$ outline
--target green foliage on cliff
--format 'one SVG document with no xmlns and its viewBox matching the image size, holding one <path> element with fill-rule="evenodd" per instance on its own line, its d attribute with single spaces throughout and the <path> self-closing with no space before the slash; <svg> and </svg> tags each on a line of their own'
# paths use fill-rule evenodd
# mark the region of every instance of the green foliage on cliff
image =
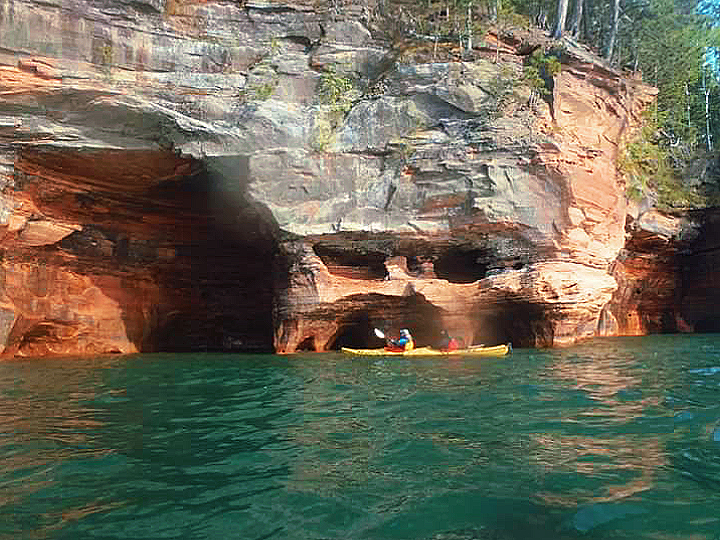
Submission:
<svg viewBox="0 0 720 540">
<path fill-rule="evenodd" d="M 494 100 L 494 104 L 493 111 L 491 115 L 492 118 L 501 118 L 505 113 L 505 107 L 514 99 L 518 99 L 515 93 L 519 82 L 517 76 L 510 66 L 506 65 L 502 65 L 497 71 L 497 75 L 489 80 L 487 91 Z"/>
<path fill-rule="evenodd" d="M 538 92 L 543 96 L 547 96 L 552 93 L 553 85 L 553 79 L 561 70 L 561 65 L 555 53 L 550 52 L 546 53 L 539 49 L 529 56 L 524 69 L 523 79 L 525 83 Z"/>
<path fill-rule="evenodd" d="M 279 83 L 279 76 L 271 69 L 266 69 L 262 70 L 258 69 L 252 76 L 245 87 L 239 91 L 238 96 L 242 101 L 264 101 L 270 98 L 275 91 Z"/>
<path fill-rule="evenodd" d="M 340 73 L 335 68 L 328 68 L 323 72 L 317 87 L 316 94 L 317 113 L 315 117 L 310 139 L 310 146 L 317 151 L 324 151 L 331 142 L 335 129 L 341 124 L 345 116 L 350 110 L 354 102 L 361 95 L 354 80 L 348 76 Z"/>
<path fill-rule="evenodd" d="M 702 207 L 707 203 L 704 196 L 685 182 L 674 164 L 675 160 L 671 150 L 661 144 L 658 125 L 652 114 L 647 114 L 641 128 L 634 138 L 626 142 L 619 152 L 617 165 L 626 182 L 626 195 L 630 200 L 639 201 L 645 197 L 656 200 L 656 206 L 662 210 L 669 210 Z"/>
<path fill-rule="evenodd" d="M 317 94 L 319 103 L 344 114 L 349 111 L 356 96 L 355 86 L 352 80 L 347 76 L 340 75 L 335 69 L 330 68 L 323 72 L 317 88 Z"/>
<path fill-rule="evenodd" d="M 320 152 L 325 151 L 332 140 L 335 126 L 326 116 L 320 114 L 315 117 L 315 120 L 311 130 L 310 139 L 310 147 L 314 150 Z"/>
<path fill-rule="evenodd" d="M 509 0 L 497 0 L 497 6 L 499 9 L 497 16 L 498 24 L 501 27 L 514 27 L 526 29 L 530 28 L 531 24 L 527 9 L 523 10 L 518 2 L 514 2 Z"/>
<path fill-rule="evenodd" d="M 254 98 L 261 101 L 267 100 L 273 93 L 278 83 L 274 80 L 259 85 L 253 89 L 254 93 Z"/>
</svg>

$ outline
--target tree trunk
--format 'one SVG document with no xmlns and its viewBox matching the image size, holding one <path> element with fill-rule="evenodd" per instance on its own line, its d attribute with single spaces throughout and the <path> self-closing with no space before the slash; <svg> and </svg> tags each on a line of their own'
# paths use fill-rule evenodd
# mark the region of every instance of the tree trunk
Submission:
<svg viewBox="0 0 720 540">
<path fill-rule="evenodd" d="M 710 89 L 707 84 L 706 77 L 706 70 L 703 66 L 703 88 L 705 96 L 705 115 L 707 151 L 712 151 L 713 148 L 710 127 L 710 120 L 709 99 Z"/>
<path fill-rule="evenodd" d="M 500 29 L 502 13 L 501 12 L 501 0 L 497 0 L 496 5 L 496 47 L 495 64 L 499 64 L 499 48 L 501 28 Z"/>
<path fill-rule="evenodd" d="M 553 38 L 557 39 L 561 38 L 563 34 L 566 21 L 569 2 L 569 0 L 558 0 L 557 23 L 555 29 L 553 33 Z"/>
<path fill-rule="evenodd" d="M 534 8 L 535 9 L 534 18 L 535 26 L 547 30 L 547 7 L 545 2 L 541 2 L 537 1 Z"/>
<path fill-rule="evenodd" d="M 638 70 L 639 60 L 639 51 L 640 49 L 639 40 L 637 40 L 635 45 L 636 49 L 635 50 L 635 59 L 633 67 L 633 74 L 637 74 Z"/>
<path fill-rule="evenodd" d="M 472 18 L 472 11 L 473 1 L 469 1 L 467 9 L 467 35 L 468 33 L 467 47 L 468 53 L 471 53 L 473 46 L 473 41 Z"/>
<path fill-rule="evenodd" d="M 712 137 L 710 127 L 710 122 L 709 99 L 709 93 L 710 93 L 709 89 L 706 89 L 705 94 L 705 104 L 706 126 L 706 134 L 708 151 L 713 151 Z"/>
<path fill-rule="evenodd" d="M 613 24 L 605 57 L 608 61 L 612 60 L 617 34 L 619 23 L 620 4 L 620 0 L 615 0 L 614 4 L 613 19 Z"/>
<path fill-rule="evenodd" d="M 571 26 L 571 34 L 573 38 L 578 39 L 580 35 L 580 30 L 582 22 L 583 17 L 584 5 L 584 0 L 576 0 L 574 17 L 573 22 Z"/>
</svg>

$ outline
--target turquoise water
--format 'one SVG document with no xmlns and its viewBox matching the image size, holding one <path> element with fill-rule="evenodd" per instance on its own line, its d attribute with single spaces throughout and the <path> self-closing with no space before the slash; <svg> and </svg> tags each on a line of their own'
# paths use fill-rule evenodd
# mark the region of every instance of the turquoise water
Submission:
<svg viewBox="0 0 720 540">
<path fill-rule="evenodd" d="M 505 359 L 350 359 L 338 354 L 284 356 L 188 354 L 3 362 L 0 371 L 0 539 L 412 539 L 455 540 L 484 539 L 720 539 L 720 335 L 606 339 L 563 350 L 517 350 Z"/>
</svg>

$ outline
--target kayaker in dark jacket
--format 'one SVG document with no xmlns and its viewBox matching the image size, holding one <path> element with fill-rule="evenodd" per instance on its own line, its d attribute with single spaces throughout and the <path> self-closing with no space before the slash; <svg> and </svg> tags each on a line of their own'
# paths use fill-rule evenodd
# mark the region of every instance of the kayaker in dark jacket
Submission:
<svg viewBox="0 0 720 540">
<path fill-rule="evenodd" d="M 440 347 L 439 345 L 440 350 L 447 351 L 457 350 L 459 348 L 459 344 L 457 340 L 453 337 L 449 336 L 448 332 L 443 329 L 441 333 Z"/>
</svg>

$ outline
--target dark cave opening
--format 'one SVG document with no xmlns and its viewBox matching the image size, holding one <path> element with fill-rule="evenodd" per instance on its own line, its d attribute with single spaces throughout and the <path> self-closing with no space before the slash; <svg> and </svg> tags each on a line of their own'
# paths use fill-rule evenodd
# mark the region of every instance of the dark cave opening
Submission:
<svg viewBox="0 0 720 540">
<path fill-rule="evenodd" d="M 452 250 L 438 257 L 434 264 L 435 272 L 438 278 L 447 280 L 452 283 L 471 283 L 485 277 L 487 273 L 488 267 L 481 262 L 486 254 L 480 250 Z"/>
<path fill-rule="evenodd" d="M 377 348 L 385 345 L 385 341 L 377 337 L 374 332 L 375 328 L 379 329 L 388 337 L 397 338 L 402 327 L 409 329 L 417 346 L 435 345 L 439 342 L 442 326 L 443 310 L 430 303 L 420 294 L 397 297 L 374 293 L 350 296 L 348 299 L 354 307 L 339 322 L 339 327 L 335 336 L 329 340 L 328 350 L 338 350 L 342 347 L 363 348 Z"/>
<path fill-rule="evenodd" d="M 351 314 L 347 319 L 342 321 L 330 347 L 331 350 L 339 350 L 343 347 L 360 348 L 376 348 L 384 346 L 385 342 L 374 334 L 374 327 L 371 323 L 368 311 L 361 311 L 356 313 Z"/>
<path fill-rule="evenodd" d="M 273 272 L 278 252 L 276 226 L 270 212 L 249 200 L 244 191 L 248 173 L 247 158 L 237 156 L 209 159 L 178 195 L 187 201 L 185 218 L 178 228 L 183 228 L 182 243 L 176 247 L 181 256 L 178 264 L 166 267 L 161 279 L 162 287 L 161 297 L 170 300 L 164 309 L 174 310 L 172 331 L 160 324 L 157 330 L 157 349 L 162 350 L 192 350 L 225 351 L 229 350 L 267 352 L 273 352 L 272 311 L 274 296 Z"/>
<path fill-rule="evenodd" d="M 309 352 L 315 352 L 316 350 L 314 336 L 309 336 L 302 341 L 302 342 L 297 345 L 296 350 L 298 352 L 308 351 Z"/>
<path fill-rule="evenodd" d="M 228 351 L 273 352 L 272 310 L 274 295 L 273 270 L 277 262 L 277 226 L 269 210 L 252 201 L 245 192 L 248 173 L 247 158 L 240 156 L 214 158 L 198 161 L 163 154 L 163 167 L 149 168 L 131 189 L 122 190 L 122 168 L 113 160 L 115 176 L 105 175 L 103 190 L 90 187 L 86 193 L 66 195 L 62 200 L 65 212 L 72 212 L 83 228 L 67 236 L 58 244 L 63 253 L 70 254 L 79 271 L 96 277 L 96 283 L 121 306 L 129 339 L 143 352 Z M 116 291 L 103 277 L 122 276 L 125 291 Z M 152 163 L 153 156 L 129 156 L 124 160 L 130 163 Z M 165 180 L 156 181 L 152 175 L 157 169 L 166 173 Z M 85 157 L 91 164 L 103 158 L 89 155 Z M 89 166 L 89 174 L 101 174 Z M 72 165 L 80 158 L 69 157 Z M 119 155 L 116 162 L 122 162 L 124 155 Z"/>
<path fill-rule="evenodd" d="M 547 308 L 531 303 L 521 298 L 504 300 L 479 308 L 475 314 L 473 319 L 476 323 L 473 329 L 472 344 L 492 345 L 510 343 L 515 347 L 542 347 L 551 346 L 553 342 L 553 331 Z"/>
<path fill-rule="evenodd" d="M 349 278 L 369 280 L 383 280 L 388 274 L 385 265 L 386 254 L 371 251 L 365 252 L 349 251 L 320 244 L 315 244 L 314 249 L 316 254 L 326 266 L 331 274 Z"/>
<path fill-rule="evenodd" d="M 712 316 L 699 319 L 694 325 L 694 331 L 698 333 L 720 333 L 720 318 Z"/>
</svg>

